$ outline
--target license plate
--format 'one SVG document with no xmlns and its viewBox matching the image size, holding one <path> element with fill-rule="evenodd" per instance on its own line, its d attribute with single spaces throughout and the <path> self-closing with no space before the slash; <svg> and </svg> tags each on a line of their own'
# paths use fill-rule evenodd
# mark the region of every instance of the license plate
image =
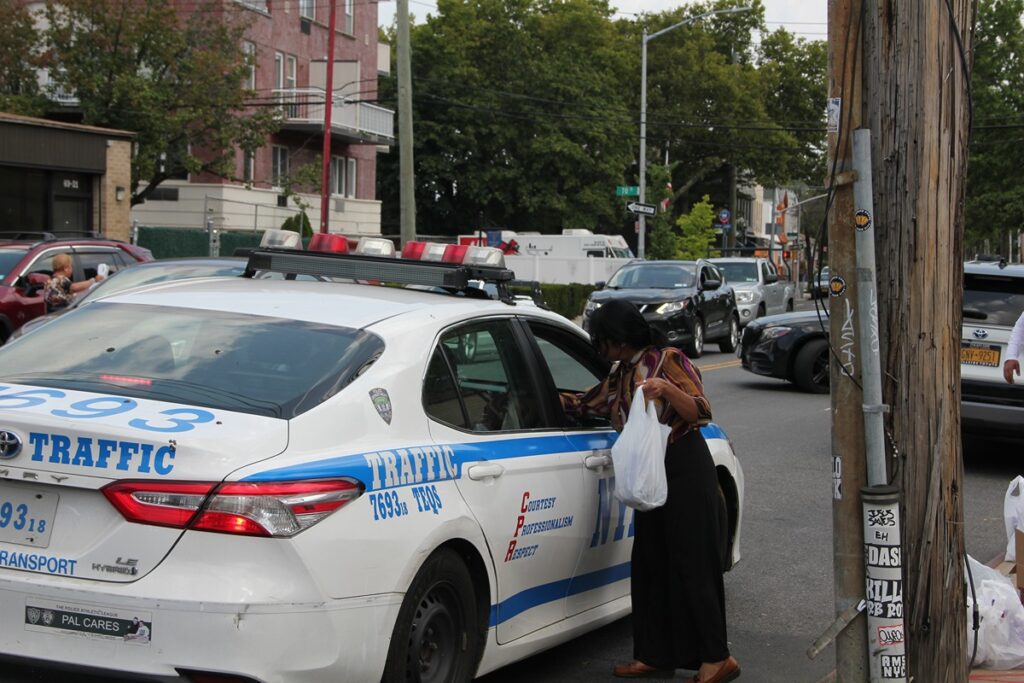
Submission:
<svg viewBox="0 0 1024 683">
<path fill-rule="evenodd" d="M 59 498 L 58 494 L 0 484 L 0 543 L 10 543 L 44 548 L 48 546 Z"/>
<path fill-rule="evenodd" d="M 1000 358 L 1000 347 L 995 345 L 984 345 L 964 342 L 961 348 L 961 363 L 971 365 L 990 367 L 998 367 Z"/>
</svg>

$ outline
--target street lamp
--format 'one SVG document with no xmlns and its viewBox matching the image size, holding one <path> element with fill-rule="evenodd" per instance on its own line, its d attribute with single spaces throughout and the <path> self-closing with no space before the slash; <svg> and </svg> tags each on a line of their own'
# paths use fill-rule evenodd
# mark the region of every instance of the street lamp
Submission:
<svg viewBox="0 0 1024 683">
<path fill-rule="evenodd" d="M 741 7 L 737 6 L 708 12 L 685 19 L 680 22 L 649 35 L 644 27 L 642 39 L 641 111 L 640 112 L 640 154 L 639 203 L 645 203 L 646 195 L 646 154 L 647 62 L 647 45 L 651 40 L 685 25 L 714 15 L 735 13 L 749 11 L 751 7 Z M 638 258 L 643 259 L 645 250 L 646 215 L 639 214 Z"/>
</svg>

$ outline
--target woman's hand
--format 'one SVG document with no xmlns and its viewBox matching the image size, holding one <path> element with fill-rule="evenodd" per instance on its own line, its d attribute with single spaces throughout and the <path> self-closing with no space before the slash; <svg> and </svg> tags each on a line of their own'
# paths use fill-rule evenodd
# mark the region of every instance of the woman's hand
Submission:
<svg viewBox="0 0 1024 683">
<path fill-rule="evenodd" d="M 649 378 L 643 382 L 638 383 L 637 386 L 643 389 L 645 400 L 649 401 L 656 399 L 668 398 L 671 391 L 675 388 L 674 385 L 662 378 L 654 377 L 656 378 Z"/>
</svg>

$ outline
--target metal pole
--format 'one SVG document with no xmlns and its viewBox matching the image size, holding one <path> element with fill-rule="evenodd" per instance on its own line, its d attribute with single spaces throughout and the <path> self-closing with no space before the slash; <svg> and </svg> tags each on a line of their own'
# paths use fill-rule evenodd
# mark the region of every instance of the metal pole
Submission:
<svg viewBox="0 0 1024 683">
<path fill-rule="evenodd" d="M 329 0 L 329 28 L 326 71 L 324 129 L 322 151 L 322 176 L 320 233 L 329 233 L 329 207 L 332 122 L 332 110 L 334 91 L 334 65 L 336 22 L 336 0 Z M 298 232 L 301 240 L 303 228 L 300 223 Z"/>
<path fill-rule="evenodd" d="M 397 63 L 398 97 L 400 182 L 400 229 L 402 246 L 416 239 L 416 235 L 413 121 L 412 108 L 411 55 L 408 0 L 397 0 Z"/>
<path fill-rule="evenodd" d="M 646 118 L 647 96 L 647 44 L 649 39 L 646 28 L 644 28 L 642 38 L 642 57 L 640 126 L 639 171 L 639 203 L 645 203 L 646 197 Z M 645 259 L 646 215 L 640 214 L 638 218 L 638 246 L 637 255 L 639 259 Z"/>
<path fill-rule="evenodd" d="M 861 495 L 863 513 L 864 557 L 865 566 L 867 627 L 870 658 L 870 679 L 872 683 L 904 683 L 908 680 L 905 649 L 904 600 L 899 504 L 899 490 L 894 486 L 883 485 L 862 488 Z"/>
</svg>

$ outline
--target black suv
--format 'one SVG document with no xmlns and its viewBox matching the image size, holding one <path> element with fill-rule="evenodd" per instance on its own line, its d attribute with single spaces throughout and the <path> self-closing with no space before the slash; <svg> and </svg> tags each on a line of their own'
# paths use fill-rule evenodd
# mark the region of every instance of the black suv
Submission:
<svg viewBox="0 0 1024 683">
<path fill-rule="evenodd" d="M 702 356 L 705 341 L 717 341 L 722 352 L 734 352 L 739 342 L 739 321 L 733 289 L 724 285 L 724 277 L 714 264 L 704 260 L 692 261 L 634 261 L 617 270 L 607 283 L 598 283 L 598 290 L 591 294 L 584 311 L 583 328 L 588 329 L 590 314 L 604 303 L 613 299 L 623 299 L 636 304 L 650 324 L 664 333 L 670 344 L 681 347 L 692 359 Z"/>
</svg>

